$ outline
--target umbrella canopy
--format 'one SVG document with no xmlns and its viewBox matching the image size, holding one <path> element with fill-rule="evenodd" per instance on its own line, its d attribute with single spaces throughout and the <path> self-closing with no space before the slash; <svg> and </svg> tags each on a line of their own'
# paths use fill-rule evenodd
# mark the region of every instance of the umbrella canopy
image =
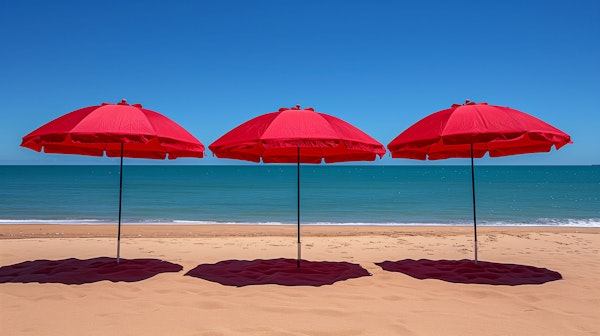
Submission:
<svg viewBox="0 0 600 336">
<path fill-rule="evenodd" d="M 404 131 L 387 145 L 393 158 L 403 158 L 423 160 L 427 159 L 434 160 L 452 158 L 481 158 L 487 153 L 492 157 L 497 157 L 520 154 L 542 152 L 549 152 L 554 145 L 556 150 L 571 142 L 569 135 L 543 121 L 523 112 L 507 107 L 489 105 L 484 102 L 478 103 L 468 101 L 462 105 L 454 104 L 451 108 L 434 113 L 422 119 Z"/>
<path fill-rule="evenodd" d="M 236 127 L 212 143 L 209 148 L 217 157 L 267 163 L 297 163 L 298 199 L 297 219 L 298 235 L 298 268 L 300 264 L 300 163 L 318 164 L 324 161 L 328 163 L 352 161 L 374 161 L 377 156 L 382 157 L 385 153 L 385 147 L 380 143 L 359 129 L 345 121 L 327 114 L 316 112 L 311 108 L 301 109 L 299 104 L 294 108 L 282 108 L 277 112 L 268 113 L 254 118 Z"/>
<path fill-rule="evenodd" d="M 475 261 L 477 261 L 477 242 L 475 192 L 473 158 L 481 158 L 487 153 L 492 157 L 497 157 L 520 154 L 542 152 L 549 152 L 554 145 L 557 150 L 567 144 L 572 143 L 569 135 L 549 124 L 528 114 L 508 107 L 489 105 L 483 102 L 477 103 L 467 100 L 465 104 L 460 105 L 455 104 L 450 108 L 432 114 L 419 121 L 404 131 L 389 143 L 388 147 L 393 158 L 402 158 L 424 160 L 434 160 L 452 158 L 471 158 L 474 227 L 475 241 Z"/>
<path fill-rule="evenodd" d="M 298 158 L 297 149 L 301 148 L 300 162 L 318 164 L 324 159 L 326 163 L 353 161 L 374 161 L 378 155 L 382 157 L 385 152 L 385 147 L 374 139 L 359 129 L 345 121 L 327 114 L 316 112 L 311 108 L 301 109 L 298 104 L 295 108 L 282 108 L 277 112 L 268 113 L 252 119 L 236 127 L 211 144 L 209 148 L 217 157 L 243 160 L 255 162 L 274 163 L 297 163 Z"/>
<path fill-rule="evenodd" d="M 120 242 L 123 157 L 157 159 L 187 157 L 202 158 L 204 153 L 204 145 L 181 126 L 165 116 L 151 110 L 145 109 L 139 104 L 129 105 L 124 98 L 119 104 L 104 103 L 98 106 L 90 106 L 71 112 L 49 122 L 23 137 L 21 146 L 40 152 L 97 156 L 120 157 L 120 182 L 118 230 L 117 263 L 120 257 Z"/>
<path fill-rule="evenodd" d="M 104 103 L 98 106 L 90 106 L 71 112 L 51 121 L 23 137 L 21 146 L 46 153 L 72 154 L 98 156 L 158 159 L 185 157 L 203 158 L 204 145 L 181 126 L 165 116 L 151 110 L 145 109 L 139 104 L 130 105 L 123 99 L 119 104 Z"/>
</svg>

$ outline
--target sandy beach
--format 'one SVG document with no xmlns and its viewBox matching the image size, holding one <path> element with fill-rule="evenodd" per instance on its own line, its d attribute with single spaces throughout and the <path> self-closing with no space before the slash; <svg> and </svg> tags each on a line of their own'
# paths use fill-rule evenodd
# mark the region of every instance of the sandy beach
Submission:
<svg viewBox="0 0 600 336">
<path fill-rule="evenodd" d="M 303 260 L 359 264 L 369 275 L 317 286 L 296 286 L 278 284 L 231 286 L 184 274 L 202 264 L 213 264 L 227 260 L 271 260 L 296 257 L 296 228 L 292 226 L 196 225 L 125 225 L 122 232 L 121 257 L 127 260 L 150 258 L 180 265 L 182 271 L 162 273 L 141 281 L 101 281 L 78 284 L 28 282 L 6 280 L 0 284 L 0 334 L 5 335 L 600 335 L 600 228 L 508 227 L 479 227 L 479 259 L 486 262 L 536 267 L 560 273 L 562 279 L 539 284 L 499 285 L 451 282 L 431 278 L 421 280 L 403 273 L 386 271 L 374 263 L 409 259 L 460 260 L 473 258 L 472 227 L 438 227 L 306 226 L 302 228 Z M 27 261 L 79 259 L 86 260 L 101 257 L 116 257 L 116 225 L 0 225 L 0 266 L 6 267 Z"/>
</svg>

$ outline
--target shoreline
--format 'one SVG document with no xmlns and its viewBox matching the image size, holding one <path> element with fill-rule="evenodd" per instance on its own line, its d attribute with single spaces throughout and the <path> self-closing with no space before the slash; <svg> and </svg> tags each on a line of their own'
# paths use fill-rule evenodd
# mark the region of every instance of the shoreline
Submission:
<svg viewBox="0 0 600 336">
<path fill-rule="evenodd" d="M 282 237 L 297 237 L 297 225 L 267 225 L 233 224 L 170 225 L 156 224 L 123 224 L 121 228 L 121 238 L 188 238 L 277 236 Z M 305 237 L 335 237 L 376 235 L 391 236 L 407 234 L 428 236 L 459 235 L 473 235 L 473 226 L 424 226 L 352 225 L 301 225 L 301 235 Z M 0 239 L 55 238 L 111 238 L 117 236 L 117 224 L 111 224 L 1 224 L 0 229 Z M 600 234 L 600 228 L 594 227 L 521 226 L 477 226 L 478 235 L 536 232 L 559 233 L 585 233 Z"/>
</svg>

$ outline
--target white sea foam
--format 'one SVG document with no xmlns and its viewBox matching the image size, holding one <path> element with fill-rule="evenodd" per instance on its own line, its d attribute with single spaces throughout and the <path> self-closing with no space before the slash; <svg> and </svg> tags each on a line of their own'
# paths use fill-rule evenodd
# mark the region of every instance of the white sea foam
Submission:
<svg viewBox="0 0 600 336">
<path fill-rule="evenodd" d="M 542 218 L 537 220 L 529 222 L 505 221 L 484 221 L 478 222 L 478 226 L 493 227 L 600 227 L 600 218 L 578 219 L 564 219 Z M 125 225 L 133 225 L 137 224 L 152 225 L 230 225 L 285 225 L 287 226 L 296 225 L 296 223 L 273 222 L 246 222 L 224 221 L 192 220 L 152 220 L 129 221 L 121 222 Z M 470 221 L 462 222 L 384 222 L 380 223 L 370 222 L 314 222 L 300 223 L 304 226 L 315 226 L 319 225 L 332 226 L 471 226 L 474 224 Z M 79 225 L 116 224 L 115 220 L 83 219 L 0 219 L 0 225 L 5 224 L 56 224 Z"/>
<path fill-rule="evenodd" d="M 96 219 L 0 219 L 0 225 L 3 224 L 66 224 L 81 225 L 88 224 L 90 225 L 111 223 L 111 221 L 100 220 Z"/>
</svg>

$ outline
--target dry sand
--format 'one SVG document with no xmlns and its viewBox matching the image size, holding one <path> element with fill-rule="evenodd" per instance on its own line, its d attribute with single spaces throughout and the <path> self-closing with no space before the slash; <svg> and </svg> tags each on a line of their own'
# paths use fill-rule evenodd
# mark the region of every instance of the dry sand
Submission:
<svg viewBox="0 0 600 336">
<path fill-rule="evenodd" d="M 188 226 L 125 225 L 122 230 L 121 257 L 127 259 L 151 258 L 163 260 L 183 266 L 183 271 L 159 274 L 146 280 L 131 282 L 104 281 L 75 285 L 56 283 L 0 283 L 0 334 L 9 335 L 600 335 L 600 228 L 479 228 L 479 258 L 484 261 L 541 267 L 560 273 L 564 279 L 537 285 L 519 285 L 515 286 L 455 283 L 432 279 L 420 280 L 401 273 L 384 271 L 376 262 L 406 259 L 456 260 L 472 258 L 472 228 L 465 227 L 303 227 L 303 259 L 312 260 L 358 263 L 372 275 L 321 286 L 284 286 L 275 284 L 234 287 L 183 275 L 198 265 L 233 259 L 242 260 L 296 258 L 296 228 L 292 226 Z M 33 260 L 90 259 L 105 256 L 114 257 L 116 250 L 116 227 L 111 225 L 0 225 L 0 267 Z"/>
</svg>

